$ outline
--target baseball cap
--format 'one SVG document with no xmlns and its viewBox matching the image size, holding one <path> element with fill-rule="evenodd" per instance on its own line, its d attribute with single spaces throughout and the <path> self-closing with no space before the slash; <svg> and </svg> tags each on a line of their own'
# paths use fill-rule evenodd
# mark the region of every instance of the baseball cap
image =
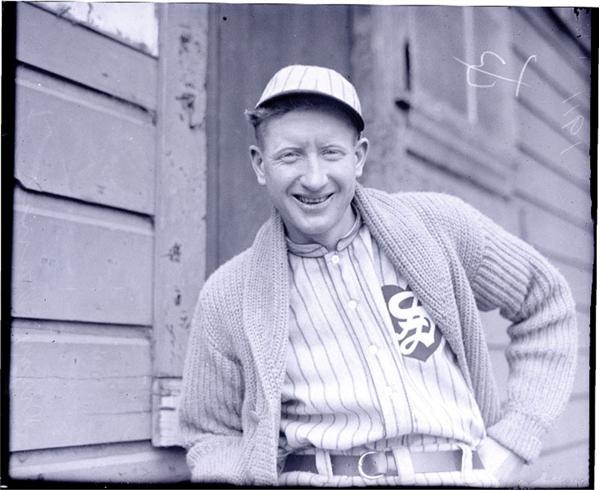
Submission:
<svg viewBox="0 0 600 490">
<path fill-rule="evenodd" d="M 266 103 L 284 95 L 301 94 L 314 94 L 328 97 L 338 102 L 351 112 L 355 118 L 359 131 L 364 130 L 364 122 L 360 102 L 355 87 L 344 77 L 334 70 L 325 67 L 306 65 L 290 65 L 279 70 L 269 81 L 255 107 L 258 108 Z"/>
</svg>

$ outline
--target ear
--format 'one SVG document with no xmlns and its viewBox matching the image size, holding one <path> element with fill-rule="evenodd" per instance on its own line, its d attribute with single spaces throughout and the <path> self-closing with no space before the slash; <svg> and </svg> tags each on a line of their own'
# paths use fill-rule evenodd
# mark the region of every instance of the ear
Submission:
<svg viewBox="0 0 600 490">
<path fill-rule="evenodd" d="M 355 165 L 355 175 L 357 178 L 362 175 L 364 166 L 366 161 L 369 147 L 369 142 L 366 137 L 362 137 L 356 143 L 354 152 L 356 160 Z"/>
<path fill-rule="evenodd" d="M 259 147 L 255 145 L 251 145 L 249 148 L 251 162 L 252 166 L 257 178 L 258 183 L 261 185 L 265 185 L 266 181 L 264 171 L 264 160 L 261 151 Z"/>
</svg>

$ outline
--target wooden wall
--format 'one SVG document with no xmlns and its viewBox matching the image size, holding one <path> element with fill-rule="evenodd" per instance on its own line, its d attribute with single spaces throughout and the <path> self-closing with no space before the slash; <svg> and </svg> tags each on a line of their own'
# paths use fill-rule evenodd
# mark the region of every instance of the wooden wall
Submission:
<svg viewBox="0 0 600 490">
<path fill-rule="evenodd" d="M 590 190 L 590 99 L 591 79 L 589 12 L 574 13 L 574 9 L 555 9 L 549 13 L 537 9 L 516 9 L 512 12 L 513 30 L 512 52 L 522 61 L 528 49 L 538 54 L 538 62 L 532 65 L 528 80 L 531 85 L 520 99 L 517 109 L 518 139 L 517 147 L 521 158 L 516 178 L 515 200 L 519 213 L 522 236 L 547 256 L 567 278 L 577 303 L 579 338 L 579 357 L 574 390 L 569 405 L 553 431 L 548 435 L 542 456 L 530 474 L 541 473 L 538 481 L 549 486 L 586 484 L 588 475 L 588 454 L 590 431 L 589 407 L 590 401 L 589 371 L 590 365 L 590 317 L 592 274 L 594 250 Z"/>
<path fill-rule="evenodd" d="M 576 299 L 579 324 L 579 359 L 574 391 L 566 411 L 546 438 L 542 457 L 522 474 L 525 482 L 541 486 L 585 485 L 588 477 L 589 414 L 590 307 L 593 257 L 593 224 L 591 218 L 589 141 L 590 137 L 590 11 L 566 9 L 512 8 L 367 7 L 355 10 L 353 68 L 367 117 L 367 133 L 373 148 L 365 172 L 365 184 L 390 190 L 424 190 L 446 192 L 459 196 L 535 246 L 565 275 Z M 505 392 L 508 369 L 504 354 L 507 322 L 495 312 L 484 314 L 489 346 L 500 387 Z M 468 82 L 467 66 L 459 60 L 512 80 L 523 82 L 516 93 L 517 84 L 472 71 Z"/>
<path fill-rule="evenodd" d="M 170 63 L 180 63 L 165 76 L 166 61 L 157 56 L 157 48 L 130 41 L 121 31 L 110 34 L 68 15 L 65 4 L 19 4 L 17 10 L 16 125 L 10 403 L 10 476 L 19 479 L 106 481 L 164 481 L 188 477 L 183 450 L 157 450 L 152 445 L 152 384 L 162 377 L 180 374 L 184 345 L 175 349 L 163 338 L 185 332 L 189 322 L 173 326 L 168 319 L 194 307 L 195 297 L 204 279 L 202 205 L 206 201 L 202 178 L 205 147 L 201 125 L 190 127 L 189 114 L 201 122 L 204 115 L 202 100 L 206 42 L 200 39 L 206 32 L 199 29 L 191 55 L 170 58 Z M 165 18 L 165 50 L 181 44 L 182 19 Z M 156 22 L 151 4 L 141 10 Z M 206 22 L 202 6 L 194 19 Z M 181 212 L 179 202 L 183 199 L 190 208 Z M 193 15 L 183 19 L 195 28 Z M 178 244 L 178 254 L 170 253 L 174 242 Z"/>
</svg>

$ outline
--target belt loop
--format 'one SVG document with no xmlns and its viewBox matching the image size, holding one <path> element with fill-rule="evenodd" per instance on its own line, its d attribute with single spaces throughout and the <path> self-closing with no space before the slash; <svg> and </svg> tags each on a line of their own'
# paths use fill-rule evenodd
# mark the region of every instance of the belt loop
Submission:
<svg viewBox="0 0 600 490">
<path fill-rule="evenodd" d="M 321 475 L 327 476 L 329 478 L 333 477 L 332 465 L 329 451 L 319 448 L 315 448 L 315 463 L 318 473 Z"/>
<path fill-rule="evenodd" d="M 398 476 L 401 477 L 402 484 L 410 484 L 414 482 L 414 470 L 410 453 L 409 449 L 405 446 L 400 446 L 392 449 L 392 453 L 395 459 Z"/>
<path fill-rule="evenodd" d="M 462 452 L 461 471 L 462 473 L 471 472 L 473 469 L 473 455 L 471 447 L 467 445 L 463 444 L 458 444 Z"/>
</svg>

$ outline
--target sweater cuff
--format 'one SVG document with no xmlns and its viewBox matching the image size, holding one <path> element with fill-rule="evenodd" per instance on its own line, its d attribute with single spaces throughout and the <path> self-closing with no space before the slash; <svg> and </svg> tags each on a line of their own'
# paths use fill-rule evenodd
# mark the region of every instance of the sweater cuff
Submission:
<svg viewBox="0 0 600 490">
<path fill-rule="evenodd" d="M 519 412 L 510 411 L 498 422 L 487 429 L 487 434 L 522 458 L 529 464 L 539 456 L 542 444 L 541 438 L 547 430 L 546 426 L 537 421 L 530 416 Z"/>
<path fill-rule="evenodd" d="M 241 473 L 240 463 L 242 459 L 244 451 L 243 437 L 238 436 L 212 436 L 205 439 L 202 444 L 196 444 L 187 452 L 187 462 L 191 472 L 191 482 L 208 482 L 229 483 L 237 485 L 244 483 L 244 479 Z"/>
</svg>

